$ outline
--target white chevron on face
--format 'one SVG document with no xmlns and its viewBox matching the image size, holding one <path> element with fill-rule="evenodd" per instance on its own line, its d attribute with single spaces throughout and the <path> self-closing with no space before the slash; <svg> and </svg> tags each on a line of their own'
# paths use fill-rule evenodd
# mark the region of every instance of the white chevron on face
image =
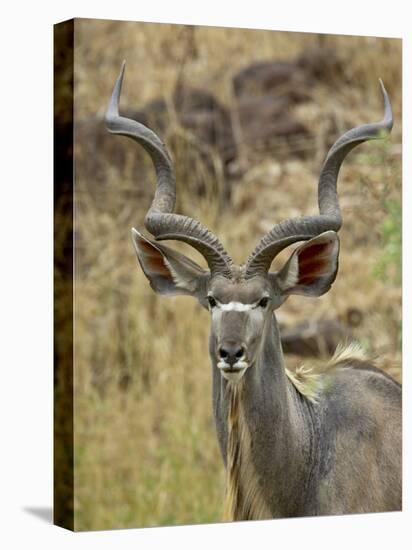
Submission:
<svg viewBox="0 0 412 550">
<path fill-rule="evenodd" d="M 224 304 L 218 303 L 218 307 L 223 311 L 235 311 L 242 312 L 251 310 L 254 306 L 254 304 L 246 304 L 239 302 L 233 301 L 226 304 Z"/>
</svg>

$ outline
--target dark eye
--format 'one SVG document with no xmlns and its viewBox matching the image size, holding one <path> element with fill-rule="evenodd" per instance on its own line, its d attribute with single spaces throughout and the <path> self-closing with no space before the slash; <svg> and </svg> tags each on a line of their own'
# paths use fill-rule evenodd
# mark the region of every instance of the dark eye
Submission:
<svg viewBox="0 0 412 550">
<path fill-rule="evenodd" d="M 269 297 L 265 297 L 260 300 L 258 305 L 263 308 L 266 308 L 269 302 Z"/>
<path fill-rule="evenodd" d="M 214 296 L 208 296 L 207 299 L 210 307 L 213 308 L 216 306 L 216 300 L 212 297 Z"/>
</svg>

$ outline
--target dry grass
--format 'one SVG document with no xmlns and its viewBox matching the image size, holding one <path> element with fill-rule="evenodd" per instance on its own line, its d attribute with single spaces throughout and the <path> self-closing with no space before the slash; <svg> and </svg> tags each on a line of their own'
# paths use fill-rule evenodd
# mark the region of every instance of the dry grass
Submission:
<svg viewBox="0 0 412 550">
<path fill-rule="evenodd" d="M 208 356 L 208 314 L 188 298 L 157 298 L 136 263 L 128 232 L 132 225 L 140 227 L 153 190 L 153 181 L 142 181 L 126 166 L 111 166 L 104 187 L 98 190 L 82 176 L 82 160 L 76 167 L 76 178 L 75 369 L 75 527 L 82 530 L 220 521 L 223 501 L 223 468 L 214 431 L 211 403 L 211 369 Z M 341 236 L 340 274 L 331 292 L 318 300 L 291 297 L 279 313 L 283 322 L 292 323 L 311 316 L 340 316 L 353 304 L 365 313 L 365 321 L 358 330 L 359 339 L 371 354 L 379 354 L 383 366 L 399 379 L 401 304 L 400 282 L 378 278 L 374 272 L 385 251 L 382 239 L 382 225 L 386 218 L 388 201 L 401 201 L 400 158 L 396 145 L 401 141 L 401 62 L 399 41 L 373 38 L 319 36 L 311 34 L 196 28 L 193 47 L 184 65 L 186 81 L 211 90 L 229 107 L 231 99 L 231 77 L 250 61 L 280 57 L 291 58 L 308 47 L 322 43 L 335 48 L 345 63 L 350 86 L 329 90 L 326 84 L 313 91 L 315 103 L 303 113 L 316 132 L 322 133 L 322 113 L 333 112 L 354 124 L 380 119 L 382 109 L 376 80 L 381 75 L 390 92 L 397 122 L 389 144 L 366 144 L 349 158 L 338 182 L 345 223 Z M 186 46 L 187 27 L 86 20 L 76 22 L 76 119 L 104 111 L 122 59 L 127 58 L 128 67 L 122 102 L 138 107 L 157 96 L 171 94 Z M 217 232 L 236 261 L 243 261 L 266 229 L 284 217 L 316 211 L 316 176 L 324 149 L 321 138 L 318 152 L 312 160 L 276 162 L 276 151 L 254 163 L 236 184 L 231 205 L 219 219 L 213 195 L 193 198 L 185 181 L 178 181 L 180 211 L 200 219 Z M 124 139 L 124 147 L 134 156 L 137 146 Z M 192 250 L 182 247 L 194 258 L 199 259 Z M 298 364 L 299 358 L 291 358 L 291 365 Z"/>
</svg>

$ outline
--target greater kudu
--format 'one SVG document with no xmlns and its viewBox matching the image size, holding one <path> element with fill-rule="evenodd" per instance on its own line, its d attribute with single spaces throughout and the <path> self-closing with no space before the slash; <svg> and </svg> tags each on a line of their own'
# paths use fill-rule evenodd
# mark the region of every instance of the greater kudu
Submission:
<svg viewBox="0 0 412 550">
<path fill-rule="evenodd" d="M 339 169 L 347 153 L 357 145 L 367 140 L 379 138 L 391 131 L 392 113 L 389 98 L 381 81 L 384 104 L 384 117 L 381 122 L 352 129 L 339 138 L 329 152 L 321 171 L 318 192 L 320 215 L 288 219 L 277 224 L 261 240 L 244 265 L 236 266 L 215 235 L 194 219 L 173 213 L 175 201 L 175 181 L 172 162 L 164 144 L 152 131 L 136 121 L 119 116 L 118 107 L 125 65 L 115 85 L 106 117 L 108 131 L 132 138 L 145 148 L 151 157 L 157 174 L 157 187 L 154 199 L 145 219 L 145 227 L 156 239 L 150 240 L 132 228 L 132 236 L 138 260 L 153 289 L 163 295 L 185 294 L 195 296 L 202 306 L 210 311 L 212 322 L 209 349 L 213 367 L 213 405 L 219 443 L 227 473 L 226 518 L 233 520 L 397 510 L 401 509 L 401 386 L 391 378 L 348 350 L 333 358 L 327 369 L 312 375 L 293 375 L 285 369 L 276 318 L 273 313 L 291 293 L 318 297 L 329 290 L 336 276 L 338 265 L 339 242 L 337 234 L 342 222 L 336 187 Z M 205 270 L 185 256 L 162 244 L 162 239 L 187 242 L 204 256 L 210 269 Z M 279 272 L 269 272 L 273 258 L 286 247 L 299 241 L 307 241 L 296 249 Z"/>
</svg>

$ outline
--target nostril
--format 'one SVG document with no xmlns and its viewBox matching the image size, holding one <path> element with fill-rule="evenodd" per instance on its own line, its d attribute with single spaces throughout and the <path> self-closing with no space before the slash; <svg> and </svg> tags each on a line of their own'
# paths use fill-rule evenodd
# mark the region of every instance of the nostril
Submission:
<svg viewBox="0 0 412 550">
<path fill-rule="evenodd" d="M 235 357 L 238 359 L 242 358 L 244 354 L 244 352 L 243 348 L 239 348 L 235 354 Z"/>
<path fill-rule="evenodd" d="M 228 343 L 223 346 L 219 347 L 218 354 L 220 359 L 229 364 L 229 365 L 233 365 L 244 357 L 244 347 L 240 345 L 232 343 Z"/>
<path fill-rule="evenodd" d="M 228 353 L 224 348 L 220 348 L 219 350 L 219 354 L 220 358 L 225 359 L 227 359 L 229 354 Z"/>
</svg>

